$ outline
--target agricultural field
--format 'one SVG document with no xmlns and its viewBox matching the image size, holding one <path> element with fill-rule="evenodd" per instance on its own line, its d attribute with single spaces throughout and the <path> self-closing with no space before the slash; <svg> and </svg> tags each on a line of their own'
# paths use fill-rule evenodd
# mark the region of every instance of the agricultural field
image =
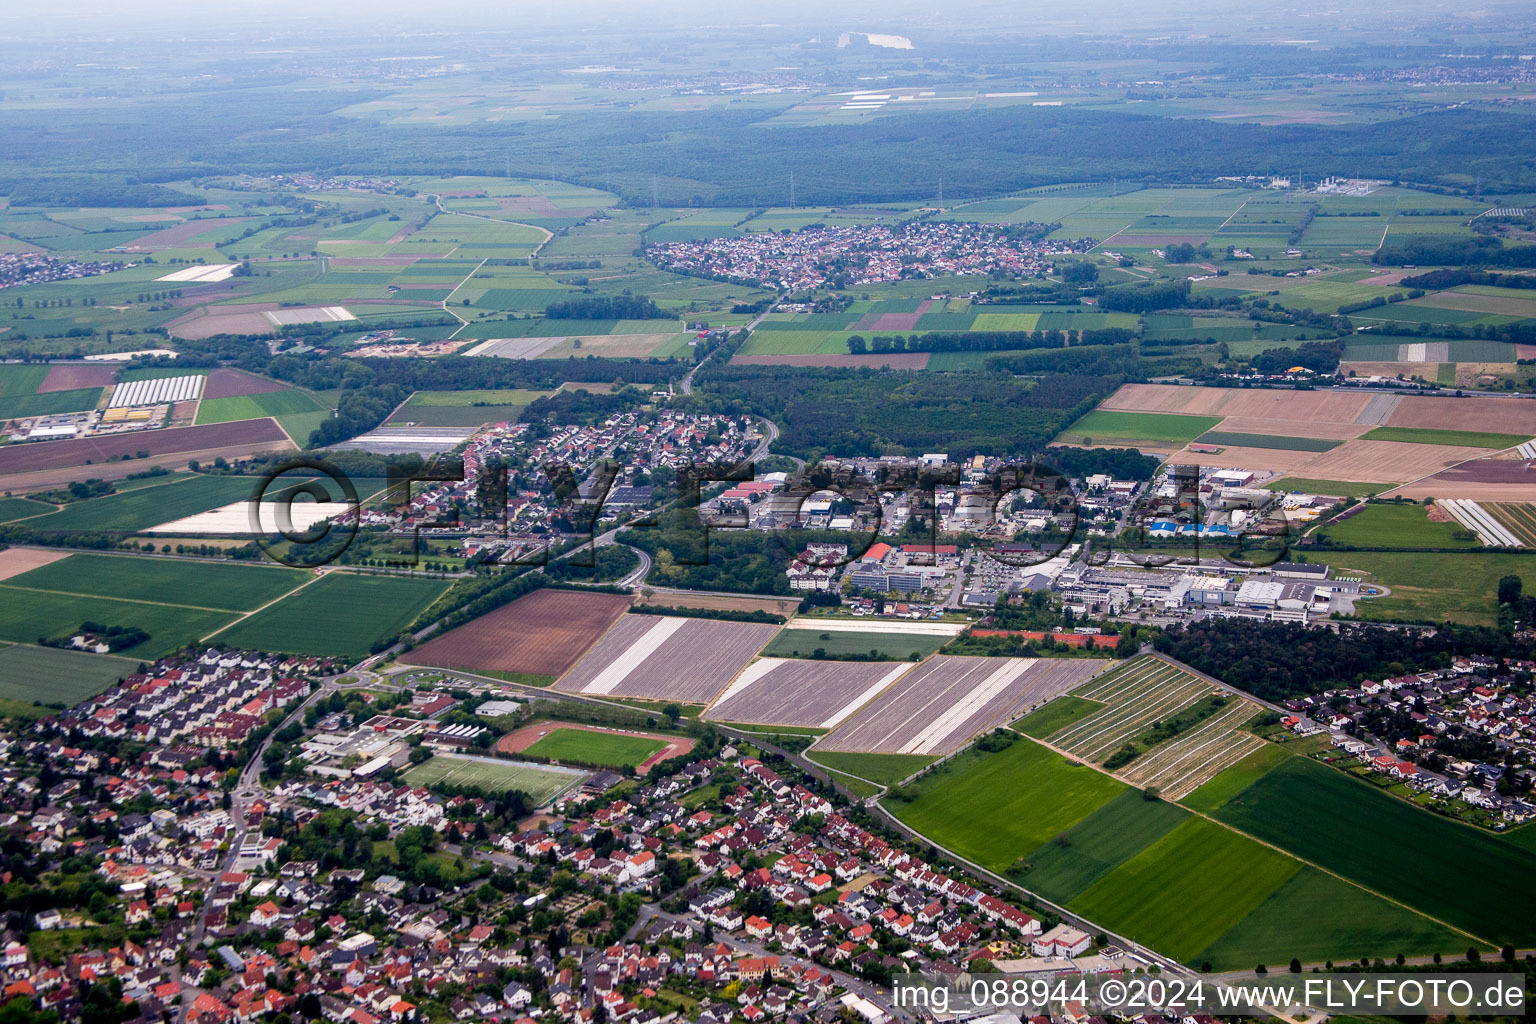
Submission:
<svg viewBox="0 0 1536 1024">
<path fill-rule="evenodd" d="M 906 673 L 910 666 L 876 662 L 845 662 L 764 657 L 747 666 L 702 715 L 705 720 L 832 729 Z"/>
<path fill-rule="evenodd" d="M 0 699 L 27 703 L 35 702 L 72 706 L 105 690 L 138 670 L 138 661 L 126 658 L 23 644 L 0 647 Z"/>
<path fill-rule="evenodd" d="M 250 611 L 289 592 L 313 577 L 300 570 L 257 564 L 224 563 L 126 555 L 73 554 L 4 581 L 4 587 L 155 603 L 178 601 L 198 607 L 230 611 Z"/>
<path fill-rule="evenodd" d="M 996 659 L 937 655 L 907 673 L 872 702 L 816 743 L 815 750 L 934 755 L 952 752 L 977 735 L 1005 724 L 1034 706 L 1071 689 L 1103 668 L 1103 662 L 1087 659 Z"/>
<path fill-rule="evenodd" d="M 556 728 L 525 749 L 524 753 L 558 762 L 564 761 L 615 768 L 638 766 L 667 746 L 666 741 L 639 736 L 573 728 Z"/>
<path fill-rule="evenodd" d="M 632 614 L 621 618 L 556 685 L 557 690 L 574 693 L 679 701 L 698 704 L 708 703 L 741 671 L 779 627 L 773 625 L 681 617 Z"/>
<path fill-rule="evenodd" d="M 974 748 L 941 765 L 917 784 L 918 796 L 909 802 L 886 798 L 886 806 L 907 825 L 949 849 L 994 871 L 1007 871 L 1023 852 L 1034 849 L 1081 821 L 1123 791 L 1124 785 L 1091 767 L 1073 763 L 1054 752 L 1022 737 L 1000 752 L 986 753 Z M 813 759 L 827 752 L 813 747 Z"/>
<path fill-rule="evenodd" d="M 1455 950 L 1465 945 L 1468 937 L 1310 867 L 1288 855 L 1161 800 L 1153 800 L 1096 770 L 1067 760 L 1037 744 L 1022 739 L 999 753 L 966 752 L 917 783 L 915 800 L 885 799 L 894 814 L 929 838 L 1123 935 L 1191 964 L 1229 970 L 1300 957 L 1304 962 Z M 1257 751 L 1217 778 L 1226 779 L 1260 761 L 1269 762 Z"/>
<path fill-rule="evenodd" d="M 389 417 L 388 425 L 457 426 L 478 426 L 483 423 L 515 422 L 527 405 L 550 392 L 515 389 L 438 392 L 416 392 Z"/>
<path fill-rule="evenodd" d="M 894 785 L 932 763 L 933 757 L 916 755 L 851 753 L 816 750 L 807 755 L 812 761 L 835 771 L 884 786 Z"/>
<path fill-rule="evenodd" d="M 1325 452 L 1337 447 L 1343 442 L 1339 440 L 1299 437 L 1292 437 L 1219 431 L 1208 431 L 1195 439 L 1199 444 L 1220 445 L 1293 451 L 1314 452 Z"/>
<path fill-rule="evenodd" d="M 1064 728 L 1105 707 L 1103 702 L 1086 699 L 1072 694 L 1063 694 L 1036 710 L 1014 722 L 1012 727 L 1026 735 L 1036 739 L 1041 739 Z"/>
<path fill-rule="evenodd" d="M 1368 441 L 1384 441 L 1417 444 L 1443 445 L 1461 447 L 1501 449 L 1513 447 L 1531 439 L 1531 435 L 1468 431 L 1449 429 L 1424 429 L 1387 426 L 1374 429 L 1363 435 L 1362 439 Z"/>
<path fill-rule="evenodd" d="M 1389 596 L 1356 601 L 1356 615 L 1363 619 L 1381 621 L 1405 620 L 1436 623 L 1448 620 L 1462 624 L 1492 626 L 1496 624 L 1495 596 L 1499 577 L 1510 573 L 1524 577 L 1527 587 L 1536 587 L 1536 564 L 1529 556 L 1476 551 L 1436 553 L 1422 552 L 1353 552 L 1319 553 L 1318 560 L 1327 562 L 1334 570 L 1334 577 L 1357 578 L 1389 587 Z"/>
<path fill-rule="evenodd" d="M 1156 723 L 1169 719 L 1194 706 L 1213 693 L 1213 686 L 1184 670 L 1155 657 L 1136 658 L 1073 692 L 1072 696 L 1104 704 L 1103 709 L 1083 717 L 1046 737 L 1046 741 L 1074 756 L 1099 763 L 1106 761 L 1124 745 L 1134 741 Z"/>
<path fill-rule="evenodd" d="M 1387 488 L 1381 485 L 1368 483 L 1295 477 L 1289 476 L 1261 485 L 1267 489 L 1286 492 L 1300 492 L 1344 498 L 1361 498 L 1374 495 Z"/>
<path fill-rule="evenodd" d="M 1484 502 L 1480 506 L 1528 547 L 1536 547 L 1536 505 L 1528 503 L 1498 503 Z"/>
<path fill-rule="evenodd" d="M 441 580 L 331 572 L 297 593 L 218 632 L 217 641 L 243 649 L 361 659 L 368 654 L 375 643 L 394 636 L 413 622 L 447 587 Z"/>
<path fill-rule="evenodd" d="M 783 629 L 764 649 L 764 655 L 776 657 L 810 657 L 820 650 L 829 658 L 851 655 L 868 655 L 874 651 L 881 660 L 916 660 L 935 652 L 947 641 L 948 637 L 884 632 L 817 631 L 813 628 Z"/>
<path fill-rule="evenodd" d="M 1062 443 L 1105 444 L 1122 441 L 1160 442 L 1181 445 L 1191 441 L 1215 427 L 1220 421 L 1220 417 L 1209 417 L 1166 414 L 1120 412 L 1100 408 L 1087 414 L 1065 429 L 1057 440 Z"/>
<path fill-rule="evenodd" d="M 565 673 L 624 613 L 631 601 L 623 596 L 544 587 L 435 638 L 409 652 L 403 659 L 409 663 L 501 675 L 510 674 L 525 682 L 549 683 Z"/>
<path fill-rule="evenodd" d="M 250 610 L 291 591 L 305 581 L 307 574 L 287 569 L 130 556 L 76 554 L 6 578 L 0 586 L 5 611 L 0 612 L 0 639 L 26 642 L 69 635 L 87 621 L 143 629 L 151 637 L 121 653 L 128 658 L 154 658 L 201 639 Z"/>
<path fill-rule="evenodd" d="M 501 793 L 515 790 L 525 793 L 533 806 L 542 806 L 552 801 L 585 779 L 587 773 L 526 763 L 440 754 L 408 770 L 402 778 L 410 784 L 430 788 L 437 785 L 474 786 L 489 793 Z"/>
<path fill-rule="evenodd" d="M 1410 502 L 1403 504 L 1373 503 L 1346 519 L 1325 524 L 1312 531 L 1311 537 L 1318 539 L 1324 537 L 1337 544 L 1369 548 L 1429 548 L 1475 550 L 1481 546 L 1475 538 L 1461 538 L 1456 535 L 1468 532 L 1455 521 L 1431 522 L 1426 506 Z"/>
<path fill-rule="evenodd" d="M 1511 942 L 1521 949 L 1536 940 L 1536 892 L 1507 880 L 1528 877 L 1536 870 L 1536 853 L 1513 845 L 1492 834 L 1424 811 L 1345 773 L 1304 758 L 1288 758 L 1211 812 L 1220 820 L 1494 944 Z M 1480 865 L 1478 872 L 1462 870 L 1468 862 Z"/>
<path fill-rule="evenodd" d="M 255 476 L 172 475 L 135 481 L 119 481 L 114 494 L 70 503 L 59 510 L 27 523 L 32 527 L 50 530 L 93 532 L 137 532 L 251 498 L 263 480 Z"/>
<path fill-rule="evenodd" d="M 218 398 L 204 397 L 199 404 L 196 423 L 206 424 L 256 420 L 266 417 L 273 417 L 297 444 L 306 446 L 310 434 L 333 415 L 332 410 L 319 402 L 309 393 L 297 388 Z"/>
<path fill-rule="evenodd" d="M 231 456 L 259 452 L 292 450 L 293 444 L 274 420 L 256 420 L 246 422 L 172 428 L 0 447 L 0 484 L 9 489 L 27 485 L 15 482 L 24 475 L 30 480 L 46 471 L 61 472 L 96 463 L 122 460 L 125 456 L 135 457 L 134 470 L 166 462 L 182 462 L 189 458 L 211 459 L 220 454 Z M 143 459 L 135 458 L 139 452 L 149 453 Z M 61 482 L 70 479 L 70 474 L 62 473 Z M 2 478 L 14 474 L 10 482 Z"/>
</svg>

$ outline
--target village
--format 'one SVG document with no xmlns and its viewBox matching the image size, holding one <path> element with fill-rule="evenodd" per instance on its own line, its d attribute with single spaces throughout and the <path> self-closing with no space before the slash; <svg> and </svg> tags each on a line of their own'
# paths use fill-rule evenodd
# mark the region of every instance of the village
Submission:
<svg viewBox="0 0 1536 1024">
<path fill-rule="evenodd" d="M 1094 243 L 1088 239 L 1042 241 L 1022 227 L 1016 229 L 971 223 L 914 221 L 897 226 L 813 227 L 781 234 L 770 231 L 703 241 L 669 242 L 648 246 L 645 254 L 661 268 L 676 273 L 752 283 L 795 293 L 832 284 L 838 287 L 945 276 L 1002 274 L 1015 278 L 1037 277 L 1049 270 L 1058 256 L 1086 252 Z"/>
<path fill-rule="evenodd" d="M 451 680 L 453 691 L 400 689 L 386 677 L 362 688 L 333 665 L 212 649 L 191 660 L 165 659 L 96 698 L 0 738 L 5 785 L 0 810 L 8 847 L 26 851 L 28 867 L 7 873 L 7 882 L 33 894 L 44 873 L 63 871 L 79 883 L 6 915 L 3 974 L 6 994 L 73 1017 L 105 987 L 134 1008 L 134 1020 L 228 1024 L 286 1012 L 347 1024 L 457 1020 L 672 1021 L 891 1019 L 882 985 L 896 972 L 927 972 L 958 979 L 984 969 L 1072 974 L 1145 970 L 1151 963 L 982 881 L 933 862 L 857 804 L 776 752 L 708 730 L 693 753 L 635 779 L 602 772 L 537 809 L 505 794 L 450 795 L 401 782 L 396 770 L 420 763 L 421 736 L 452 732 L 434 717 L 449 709 L 516 711 L 497 689 Z M 354 757 L 342 771 L 313 760 L 309 744 L 328 736 L 418 739 L 378 758 Z"/>
</svg>

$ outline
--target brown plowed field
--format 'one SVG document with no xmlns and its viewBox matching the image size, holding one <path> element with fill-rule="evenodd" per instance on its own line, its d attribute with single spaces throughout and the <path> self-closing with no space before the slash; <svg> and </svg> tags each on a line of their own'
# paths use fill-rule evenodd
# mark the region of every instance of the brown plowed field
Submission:
<svg viewBox="0 0 1536 1024">
<path fill-rule="evenodd" d="M 188 220 L 175 226 L 152 232 L 139 238 L 127 248 L 134 250 L 152 250 L 178 248 L 215 248 L 215 242 L 190 242 L 192 238 L 218 227 L 234 227 L 255 219 L 248 217 L 218 219 L 211 218 Z M 231 231 L 230 235 L 237 235 L 238 231 Z"/>
<path fill-rule="evenodd" d="M 207 377 L 202 398 L 210 399 L 251 395 L 285 390 L 285 385 L 238 370 L 223 368 L 213 370 Z"/>
<path fill-rule="evenodd" d="M 270 442 L 275 448 L 288 449 L 292 444 L 274 419 L 267 419 L 153 430 L 72 440 L 13 445 L 0 448 L 0 474 L 25 473 L 119 460 L 124 456 L 147 450 L 153 455 L 207 450 L 230 446 L 248 446 Z"/>
<path fill-rule="evenodd" d="M 1242 416 L 1228 416 L 1216 430 L 1220 432 L 1241 433 L 1287 437 L 1298 437 L 1337 440 L 1352 440 L 1374 428 L 1369 424 L 1342 423 L 1327 421 L 1310 421 Z"/>
<path fill-rule="evenodd" d="M 1372 396 L 1339 392 L 1211 388 L 1148 384 L 1127 384 L 1102 404 L 1101 409 L 1112 410 L 1259 418 L 1292 422 L 1325 421 L 1352 425 Z"/>
<path fill-rule="evenodd" d="M 414 664 L 456 669 L 524 673 L 558 677 L 567 671 L 588 648 L 622 616 L 631 599 L 622 595 L 542 588 L 450 631 L 413 650 L 405 659 Z"/>
<path fill-rule="evenodd" d="M 1220 452 L 1210 454 L 1185 450 L 1172 457 L 1176 462 L 1223 468 L 1264 469 L 1315 479 L 1356 481 L 1370 483 L 1403 483 L 1438 472 L 1468 459 L 1476 459 L 1487 453 L 1487 449 L 1427 444 L 1358 440 L 1348 441 L 1328 452 L 1321 453 L 1223 446 Z"/>
<path fill-rule="evenodd" d="M 667 744 L 663 749 L 654 754 L 636 767 L 636 775 L 645 775 L 654 764 L 689 753 L 697 743 L 694 738 L 624 730 L 562 721 L 540 720 L 528 724 L 502 736 L 497 741 L 496 750 L 503 753 L 516 754 L 523 752 L 551 731 L 557 729 L 567 729 L 636 737 L 658 741 Z"/>
<path fill-rule="evenodd" d="M 760 611 L 787 616 L 794 612 L 798 602 L 791 598 L 741 597 L 707 594 L 693 594 L 670 592 L 652 592 L 649 597 L 642 597 L 637 604 L 696 609 L 739 611 Z"/>
<path fill-rule="evenodd" d="M 769 365 L 803 367 L 866 367 L 879 368 L 885 366 L 895 369 L 918 370 L 926 368 L 929 356 L 925 351 L 916 353 L 856 354 L 799 354 L 734 356 L 732 362 L 736 364 L 749 365 Z"/>
<path fill-rule="evenodd" d="M 1404 398 L 1387 422 L 1388 426 L 1505 433 L 1524 433 L 1536 437 L 1536 400 L 1479 396 L 1458 398 L 1418 396 Z"/>
<path fill-rule="evenodd" d="M 0 580 L 5 580 L 70 556 L 69 551 L 24 547 L 13 547 L 0 551 Z"/>
<path fill-rule="evenodd" d="M 1536 496 L 1536 461 L 1522 459 L 1484 458 L 1470 460 L 1392 492 L 1387 496 L 1459 498 L 1484 501 L 1529 502 Z"/>
<path fill-rule="evenodd" d="M 53 365 L 38 389 L 38 393 L 44 393 L 98 387 L 108 387 L 114 383 L 115 368 L 109 365 L 93 364 Z"/>
</svg>

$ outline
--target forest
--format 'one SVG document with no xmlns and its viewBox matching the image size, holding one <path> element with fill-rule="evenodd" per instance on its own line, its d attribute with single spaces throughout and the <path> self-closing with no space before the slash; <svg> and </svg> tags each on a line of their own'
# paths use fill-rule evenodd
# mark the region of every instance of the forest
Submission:
<svg viewBox="0 0 1536 1024">
<path fill-rule="evenodd" d="M 704 371 L 706 396 L 694 395 L 694 401 L 726 413 L 750 412 L 770 418 L 784 430 L 776 452 L 809 459 L 831 452 L 843 456 L 939 452 L 1025 456 L 1039 450 L 1064 427 L 1117 387 L 1120 379 L 1048 373 L 1031 382 L 1000 373 L 928 374 L 886 370 L 711 365 Z"/>
<path fill-rule="evenodd" d="M 571 112 L 546 125 L 542 120 L 417 126 L 406 131 L 332 113 L 347 104 L 381 98 L 375 89 L 233 90 L 222 93 L 220 119 L 187 119 L 180 97 L 147 96 L 111 103 L 36 108 L 0 107 L 0 128 L 9 142 L 0 156 L 0 190 L 67 200 L 66 205 L 88 205 L 104 186 L 167 182 L 214 173 L 481 174 L 563 179 L 614 190 L 633 204 L 764 206 L 785 201 L 793 168 L 829 168 L 833 173 L 800 177 L 796 197 L 803 204 L 926 199 L 934 193 L 936 167 L 943 168 L 946 195 L 970 198 L 1065 181 L 1202 181 L 1239 169 L 1319 176 L 1347 166 L 1356 175 L 1461 189 L 1475 176 L 1486 188 L 1522 191 L 1533 185 L 1523 116 L 1494 110 L 1463 107 L 1370 124 L 1266 126 L 1074 109 L 1015 107 L 887 116 L 852 125 L 765 131 L 763 108 L 673 111 Z M 96 173 L 49 184 L 55 172 L 76 175 Z M 64 194 L 71 180 L 90 193 Z"/>
<path fill-rule="evenodd" d="M 1536 655 L 1536 643 L 1487 628 L 1444 625 L 1432 634 L 1342 624 L 1337 632 L 1325 626 L 1229 619 L 1213 619 L 1170 627 L 1154 640 L 1157 650 L 1267 701 L 1280 701 L 1329 689 L 1352 686 L 1367 678 L 1377 679 L 1448 666 L 1454 656 L 1479 654 L 1512 659 L 1529 659 Z"/>
</svg>

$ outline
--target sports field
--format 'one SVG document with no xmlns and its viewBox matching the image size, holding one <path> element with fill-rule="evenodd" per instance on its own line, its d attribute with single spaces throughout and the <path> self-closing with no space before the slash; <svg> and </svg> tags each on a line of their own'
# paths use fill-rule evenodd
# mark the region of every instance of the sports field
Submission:
<svg viewBox="0 0 1536 1024">
<path fill-rule="evenodd" d="M 776 635 L 762 651 L 763 656 L 782 657 L 811 657 L 818 649 L 828 657 L 835 658 L 852 654 L 867 655 L 875 651 L 882 660 L 913 660 L 912 655 L 927 656 L 942 647 L 950 637 L 900 633 L 836 631 L 820 632 L 813 629 L 785 629 Z"/>
<path fill-rule="evenodd" d="M 72 706 L 112 686 L 120 679 L 137 671 L 139 662 L 131 659 L 22 644 L 0 648 L 0 698 L 28 703 L 36 701 L 46 704 L 59 703 Z"/>
<path fill-rule="evenodd" d="M 239 622 L 218 634 L 215 640 L 239 648 L 288 653 L 363 658 L 374 643 L 400 633 L 448 587 L 445 581 L 391 576 L 370 576 L 334 571 L 293 596 Z"/>
<path fill-rule="evenodd" d="M 1135 412 L 1122 412 L 1100 409 L 1087 414 L 1065 429 L 1057 439 L 1061 443 L 1095 444 L 1117 439 L 1186 444 L 1221 423 L 1221 417 Z"/>
<path fill-rule="evenodd" d="M 1523 949 L 1536 941 L 1536 888 L 1511 881 L 1536 877 L 1536 852 L 1522 849 L 1484 831 L 1426 812 L 1340 771 L 1298 756 L 1284 761 L 1213 812 L 1221 820 L 1497 945 L 1510 942 Z"/>
<path fill-rule="evenodd" d="M 499 793 L 515 790 L 525 793 L 534 806 L 546 804 L 582 781 L 586 773 L 555 769 L 524 763 L 438 754 L 430 760 L 411 768 L 402 778 L 411 784 L 430 788 L 436 784 L 473 785 L 491 793 Z"/>
<path fill-rule="evenodd" d="M 527 748 L 524 753 L 561 762 L 570 762 L 616 768 L 637 766 L 668 745 L 664 741 L 638 736 L 571 728 L 556 728 Z"/>
</svg>

